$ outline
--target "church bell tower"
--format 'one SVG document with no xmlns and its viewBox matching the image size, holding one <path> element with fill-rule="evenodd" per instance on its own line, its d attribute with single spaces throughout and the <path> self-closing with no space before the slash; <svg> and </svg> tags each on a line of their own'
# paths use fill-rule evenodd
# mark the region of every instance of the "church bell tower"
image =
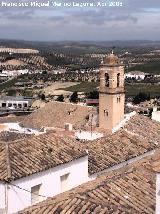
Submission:
<svg viewBox="0 0 160 214">
<path fill-rule="evenodd" d="M 124 119 L 124 104 L 125 100 L 124 81 L 124 65 L 120 62 L 118 57 L 112 52 L 111 54 L 104 58 L 100 68 L 100 79 L 99 100 L 99 127 L 106 130 L 110 131 Z"/>
</svg>

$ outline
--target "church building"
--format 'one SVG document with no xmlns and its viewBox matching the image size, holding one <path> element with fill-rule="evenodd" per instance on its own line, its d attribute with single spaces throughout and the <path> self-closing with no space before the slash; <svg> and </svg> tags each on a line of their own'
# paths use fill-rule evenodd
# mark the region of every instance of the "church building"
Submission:
<svg viewBox="0 0 160 214">
<path fill-rule="evenodd" d="M 124 104 L 125 100 L 124 79 L 124 67 L 123 63 L 121 63 L 118 57 L 112 52 L 112 53 L 107 56 L 104 58 L 100 68 L 100 80 L 99 101 L 99 127 L 106 130 L 110 131 L 121 122 L 124 118 Z"/>
</svg>

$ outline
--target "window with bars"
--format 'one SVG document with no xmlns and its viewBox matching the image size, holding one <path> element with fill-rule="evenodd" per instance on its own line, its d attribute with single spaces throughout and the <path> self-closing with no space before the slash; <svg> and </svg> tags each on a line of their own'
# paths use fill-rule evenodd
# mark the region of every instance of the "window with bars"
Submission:
<svg viewBox="0 0 160 214">
<path fill-rule="evenodd" d="M 108 116 L 108 110 L 104 110 L 104 116 Z"/>
<path fill-rule="evenodd" d="M 61 176 L 60 175 L 61 187 L 61 192 L 67 191 L 68 189 L 69 177 L 69 173 L 65 174 Z"/>
<path fill-rule="evenodd" d="M 31 187 L 31 204 L 35 204 L 35 203 L 39 202 L 39 198 L 40 196 L 39 195 L 41 184 Z"/>
<path fill-rule="evenodd" d="M 117 103 L 120 103 L 121 99 L 120 97 L 117 97 Z"/>
</svg>

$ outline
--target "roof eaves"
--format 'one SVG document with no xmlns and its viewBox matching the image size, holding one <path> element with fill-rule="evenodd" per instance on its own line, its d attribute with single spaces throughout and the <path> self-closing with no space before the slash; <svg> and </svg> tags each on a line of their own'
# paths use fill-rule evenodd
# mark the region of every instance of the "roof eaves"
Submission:
<svg viewBox="0 0 160 214">
<path fill-rule="evenodd" d="M 6 159 L 7 173 L 7 178 L 6 179 L 7 181 L 10 180 L 12 175 L 11 172 L 10 158 L 9 155 L 9 144 L 7 143 L 6 142 L 5 147 Z"/>
</svg>

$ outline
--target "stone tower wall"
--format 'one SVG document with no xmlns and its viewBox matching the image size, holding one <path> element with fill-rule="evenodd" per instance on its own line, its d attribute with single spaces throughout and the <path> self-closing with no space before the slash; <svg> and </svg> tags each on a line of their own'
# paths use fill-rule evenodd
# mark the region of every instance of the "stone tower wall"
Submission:
<svg viewBox="0 0 160 214">
<path fill-rule="evenodd" d="M 100 91 L 99 98 L 99 124 L 100 128 L 109 130 L 110 131 L 123 120 L 124 116 L 124 104 L 125 100 L 124 87 L 124 66 L 120 63 L 119 62 L 117 57 L 113 54 L 111 54 L 108 58 L 106 61 L 107 63 L 101 65 L 100 72 L 100 88 L 99 93 Z M 117 82 L 118 80 L 118 84 L 117 86 Z M 110 56 L 111 59 L 109 59 Z M 115 61 L 114 59 L 115 56 Z"/>
</svg>

